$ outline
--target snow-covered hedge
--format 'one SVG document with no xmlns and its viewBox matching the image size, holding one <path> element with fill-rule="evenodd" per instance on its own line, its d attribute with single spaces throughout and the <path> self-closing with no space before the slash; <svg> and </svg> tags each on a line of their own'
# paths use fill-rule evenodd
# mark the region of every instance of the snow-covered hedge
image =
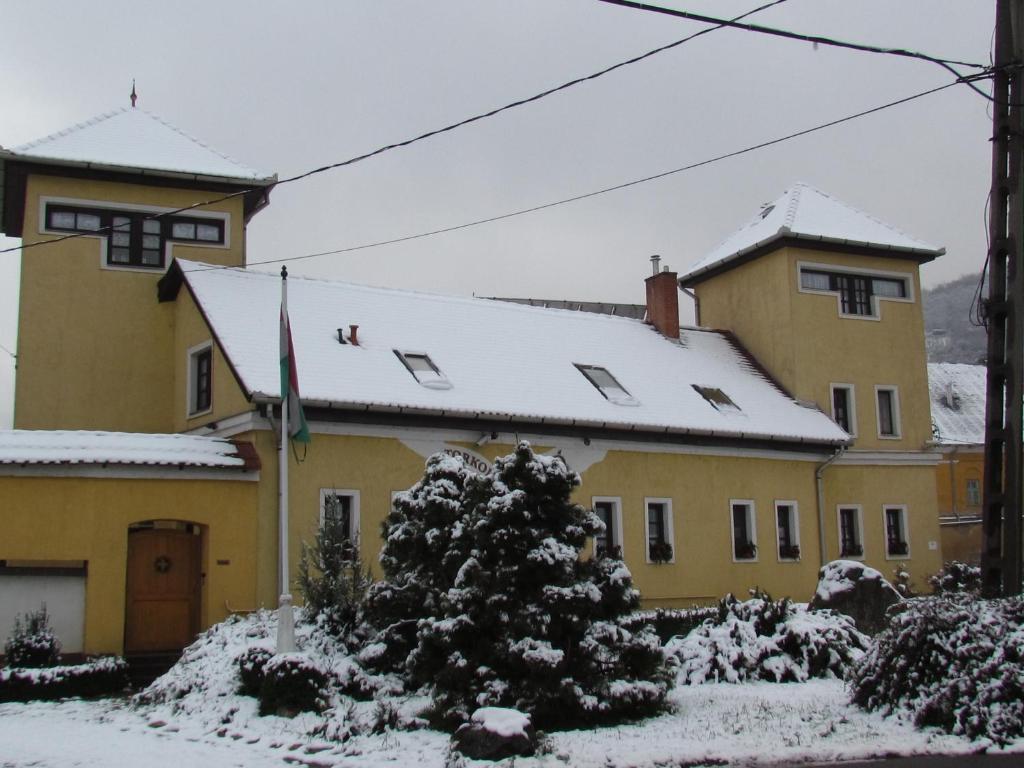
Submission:
<svg viewBox="0 0 1024 768">
<path fill-rule="evenodd" d="M 965 592 L 978 593 L 981 589 L 981 571 L 980 567 L 959 561 L 955 560 L 945 563 L 940 571 L 928 578 L 928 582 L 935 594 L 961 593 Z"/>
<path fill-rule="evenodd" d="M 718 610 L 717 606 L 674 609 L 659 608 L 651 610 L 637 611 L 619 621 L 627 629 L 636 630 L 644 626 L 652 627 L 663 643 L 676 636 L 685 636 L 709 618 L 717 616 Z"/>
<path fill-rule="evenodd" d="M 125 690 L 128 684 L 128 667 L 122 658 L 104 657 L 84 664 L 38 668 L 10 668 L 0 669 L 0 702 L 11 701 L 50 700 L 72 697 L 92 697 L 114 694 Z"/>
<path fill-rule="evenodd" d="M 778 682 L 801 682 L 814 677 L 844 677 L 849 665 L 863 655 L 868 643 L 866 636 L 857 631 L 850 618 L 830 611 L 809 611 L 805 605 L 793 604 L 787 599 L 775 601 L 762 592 L 742 603 L 731 595 L 721 602 L 716 616 L 706 620 L 687 636 L 674 638 L 665 647 L 679 661 L 678 680 L 686 685 L 713 682 L 736 683 L 759 680 Z"/>
<path fill-rule="evenodd" d="M 988 738 L 1000 744 L 1024 737 L 1024 601 L 1020 597 L 995 600 L 980 600 L 970 594 L 932 597 L 909 602 L 905 610 L 892 618 L 891 626 L 877 637 L 871 650 L 852 671 L 853 702 L 868 710 L 906 711 L 919 726 L 937 726 L 948 732 L 973 738 Z"/>
</svg>

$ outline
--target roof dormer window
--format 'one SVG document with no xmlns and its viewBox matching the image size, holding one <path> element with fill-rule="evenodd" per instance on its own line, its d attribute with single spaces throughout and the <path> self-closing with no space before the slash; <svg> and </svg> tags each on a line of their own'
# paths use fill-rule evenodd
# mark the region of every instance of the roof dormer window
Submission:
<svg viewBox="0 0 1024 768">
<path fill-rule="evenodd" d="M 719 411 L 738 411 L 742 410 L 719 388 L 696 385 L 692 385 L 693 389 L 699 393 L 706 401 Z"/>
<path fill-rule="evenodd" d="M 575 366 L 606 399 L 615 404 L 633 406 L 640 404 L 615 378 L 605 367 L 575 364 Z"/>
<path fill-rule="evenodd" d="M 433 389 L 452 389 L 452 384 L 445 376 L 426 353 L 406 351 L 393 350 L 395 354 L 402 362 L 418 383 L 425 387 Z"/>
</svg>

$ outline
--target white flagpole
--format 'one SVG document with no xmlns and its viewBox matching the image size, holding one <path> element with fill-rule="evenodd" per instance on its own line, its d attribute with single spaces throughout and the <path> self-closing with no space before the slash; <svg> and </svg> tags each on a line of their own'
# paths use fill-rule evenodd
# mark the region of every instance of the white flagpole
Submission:
<svg viewBox="0 0 1024 768">
<path fill-rule="evenodd" d="M 285 374 L 285 383 L 282 388 L 281 407 L 281 433 L 279 457 L 279 593 L 277 653 L 287 653 L 295 650 L 294 627 L 294 616 L 289 582 L 288 537 L 288 447 L 289 433 L 288 424 L 290 377 L 290 350 L 287 345 L 289 340 L 286 335 L 282 341 L 289 353 L 289 369 Z M 287 294 L 287 268 L 283 266 L 281 273 L 282 281 L 281 318 L 282 334 L 288 333 Z"/>
</svg>

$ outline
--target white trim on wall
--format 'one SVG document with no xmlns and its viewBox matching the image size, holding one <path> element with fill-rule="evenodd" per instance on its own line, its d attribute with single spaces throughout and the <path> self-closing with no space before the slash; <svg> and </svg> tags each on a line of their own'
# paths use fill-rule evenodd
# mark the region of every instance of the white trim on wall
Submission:
<svg viewBox="0 0 1024 768">
<path fill-rule="evenodd" d="M 643 534 L 645 558 L 647 563 L 653 563 L 650 557 L 649 544 L 649 513 L 651 504 L 665 504 L 665 540 L 672 548 L 672 556 L 666 563 L 675 563 L 678 552 L 674 538 L 673 506 L 671 498 L 663 497 L 644 497 L 644 525 Z"/>
</svg>

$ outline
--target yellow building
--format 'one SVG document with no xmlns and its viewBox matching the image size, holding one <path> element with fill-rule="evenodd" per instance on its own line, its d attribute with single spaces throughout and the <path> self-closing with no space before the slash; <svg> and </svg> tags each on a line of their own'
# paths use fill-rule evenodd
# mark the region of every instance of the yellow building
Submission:
<svg viewBox="0 0 1024 768">
<path fill-rule="evenodd" d="M 683 606 L 758 586 L 778 595 L 809 599 L 821 564 L 838 557 L 858 558 L 888 574 L 904 562 L 919 584 L 941 564 L 922 322 L 918 265 L 942 253 L 800 184 L 681 277 L 665 269 L 647 278 L 647 321 L 289 277 L 289 306 L 299 380 L 313 441 L 306 452 L 289 453 L 289 551 L 293 577 L 302 542 L 311 540 L 324 515 L 342 516 L 368 563 L 376 564 L 380 525 L 395 494 L 419 479 L 426 456 L 447 450 L 482 468 L 526 438 L 541 452 L 560 452 L 583 479 L 576 498 L 606 520 L 607 532 L 597 546 L 621 549 L 648 606 Z M 229 161 L 145 112 L 126 110 L 1 155 L 4 184 L 3 230 L 24 242 L 15 429 L 0 439 L 0 509 L 9 534 L 0 540 L 0 625 L 7 593 L 45 595 L 75 573 L 78 586 L 61 599 L 81 615 L 80 645 L 86 653 L 179 649 L 191 633 L 235 611 L 276 605 L 278 593 L 278 324 L 281 278 L 245 269 L 245 222 L 265 203 L 274 178 Z M 696 291 L 702 327 L 679 329 L 678 287 Z M 76 454 L 76 444 L 90 434 L 97 445 Z M 18 578 L 37 580 L 20 591 L 9 586 Z M 173 440 L 191 441 L 175 455 Z"/>
</svg>

